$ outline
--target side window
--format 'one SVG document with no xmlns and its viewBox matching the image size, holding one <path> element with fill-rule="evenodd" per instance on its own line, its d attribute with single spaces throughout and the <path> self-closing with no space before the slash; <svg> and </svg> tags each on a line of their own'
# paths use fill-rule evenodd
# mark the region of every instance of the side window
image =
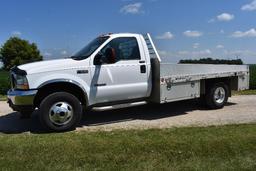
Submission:
<svg viewBox="0 0 256 171">
<path fill-rule="evenodd" d="M 140 54 L 138 44 L 136 38 L 119 38 L 119 43 L 118 50 L 120 54 L 119 55 L 119 59 L 122 60 L 139 60 L 140 58 Z"/>
<path fill-rule="evenodd" d="M 106 49 L 111 48 L 115 49 L 116 59 L 116 61 L 125 60 L 140 60 L 140 53 L 137 41 L 138 40 L 134 37 L 127 37 L 125 38 L 118 38 L 114 39 L 107 44 L 102 50 L 103 55 L 104 54 L 106 50 Z"/>
</svg>

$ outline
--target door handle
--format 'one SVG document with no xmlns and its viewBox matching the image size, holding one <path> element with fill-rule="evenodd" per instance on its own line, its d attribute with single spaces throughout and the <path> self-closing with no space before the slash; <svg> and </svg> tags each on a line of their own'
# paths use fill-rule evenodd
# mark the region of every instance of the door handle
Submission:
<svg viewBox="0 0 256 171">
<path fill-rule="evenodd" d="M 106 86 L 108 84 L 105 83 L 101 83 L 103 84 L 94 84 L 95 87 Z"/>
<path fill-rule="evenodd" d="M 140 72 L 142 73 L 146 73 L 146 65 L 140 65 Z"/>
<path fill-rule="evenodd" d="M 139 63 L 145 63 L 145 61 L 139 61 Z"/>
</svg>

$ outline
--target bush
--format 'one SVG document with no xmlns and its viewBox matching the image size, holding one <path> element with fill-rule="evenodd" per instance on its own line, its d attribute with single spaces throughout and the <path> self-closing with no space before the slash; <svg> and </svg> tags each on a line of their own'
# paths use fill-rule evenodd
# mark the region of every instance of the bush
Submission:
<svg viewBox="0 0 256 171">
<path fill-rule="evenodd" d="M 9 90 L 10 84 L 7 82 L 3 82 L 5 83 L 1 83 L 0 86 L 0 94 L 2 95 L 6 95 L 8 90 Z"/>
<path fill-rule="evenodd" d="M 256 89 L 256 65 L 250 65 L 250 89 Z"/>
<path fill-rule="evenodd" d="M 0 94 L 6 94 L 9 88 L 10 88 L 9 73 L 6 71 L 0 70 Z"/>
</svg>

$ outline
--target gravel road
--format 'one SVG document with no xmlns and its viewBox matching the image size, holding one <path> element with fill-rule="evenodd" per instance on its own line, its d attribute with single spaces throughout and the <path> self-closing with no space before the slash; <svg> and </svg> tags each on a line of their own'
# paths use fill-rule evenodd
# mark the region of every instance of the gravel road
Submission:
<svg viewBox="0 0 256 171">
<path fill-rule="evenodd" d="M 234 96 L 229 99 L 229 103 L 223 109 L 217 110 L 208 110 L 201 107 L 197 103 L 197 101 L 186 101 L 160 105 L 147 105 L 125 109 L 100 112 L 88 112 L 83 119 L 82 123 L 77 129 L 77 131 L 83 130 L 94 131 L 100 130 L 107 131 L 118 129 L 137 129 L 160 128 L 195 126 L 200 126 L 223 125 L 228 124 L 251 123 L 256 123 L 256 95 L 249 96 Z M 40 126 L 38 116 L 34 113 L 31 119 L 20 120 L 18 112 L 12 112 L 12 111 L 5 102 L 0 102 L 0 132 L 5 133 L 21 133 L 25 132 L 40 133 L 44 129 Z"/>
</svg>

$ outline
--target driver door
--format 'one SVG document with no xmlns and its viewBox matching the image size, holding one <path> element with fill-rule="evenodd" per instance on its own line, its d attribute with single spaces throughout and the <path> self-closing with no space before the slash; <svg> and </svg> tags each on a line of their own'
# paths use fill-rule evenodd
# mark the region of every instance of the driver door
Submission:
<svg viewBox="0 0 256 171">
<path fill-rule="evenodd" d="M 93 64 L 91 67 L 92 78 L 90 96 L 91 99 L 94 99 L 94 103 L 103 103 L 126 100 L 142 98 L 147 96 L 148 90 L 148 78 L 149 72 L 145 63 L 145 58 L 139 47 L 138 42 L 136 37 L 124 37 L 120 38 L 115 38 L 108 43 L 100 52 L 101 60 L 102 63 L 99 65 Z M 110 48 L 114 50 L 115 61 L 109 61 L 108 56 L 106 56 L 106 51 Z"/>
</svg>

